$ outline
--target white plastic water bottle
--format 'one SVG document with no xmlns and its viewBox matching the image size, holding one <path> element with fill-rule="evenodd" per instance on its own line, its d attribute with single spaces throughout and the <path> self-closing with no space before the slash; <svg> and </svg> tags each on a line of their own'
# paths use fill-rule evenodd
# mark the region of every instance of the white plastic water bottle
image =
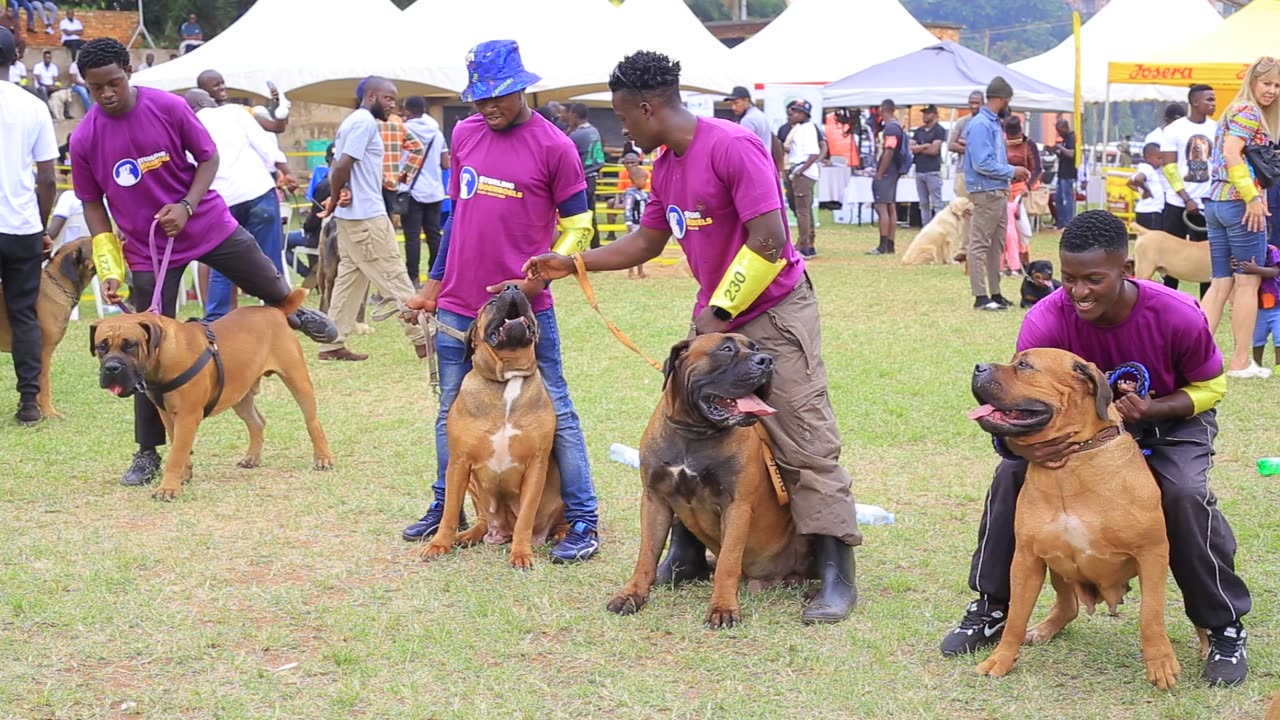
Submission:
<svg viewBox="0 0 1280 720">
<path fill-rule="evenodd" d="M 858 524 L 865 525 L 893 524 L 895 520 L 895 515 L 877 506 L 856 503 L 856 513 Z"/>
<path fill-rule="evenodd" d="M 640 468 L 640 460 L 638 450 L 619 443 L 613 443 L 610 447 L 609 452 L 609 456 L 611 460 L 636 468 Z"/>
</svg>

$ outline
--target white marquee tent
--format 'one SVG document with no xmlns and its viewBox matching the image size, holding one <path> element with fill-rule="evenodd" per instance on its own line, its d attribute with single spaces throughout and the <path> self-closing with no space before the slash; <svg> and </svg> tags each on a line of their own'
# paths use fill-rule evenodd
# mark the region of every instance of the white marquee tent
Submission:
<svg viewBox="0 0 1280 720">
<path fill-rule="evenodd" d="M 349 0 L 308 0 L 306 11 L 299 11 L 297 0 L 259 0 L 241 19 L 197 49 L 177 59 L 136 74 L 133 81 L 139 85 L 172 91 L 194 87 L 197 74 L 211 68 L 221 72 L 229 89 L 263 96 L 269 79 L 294 100 L 349 106 L 355 101 L 354 89 L 359 80 L 372 74 L 395 79 L 402 95 L 413 93 L 435 95 L 457 93 L 466 77 L 460 62 L 446 66 L 430 67 L 415 61 L 420 48 L 394 39 L 403 22 L 402 13 L 388 0 L 365 0 L 356 12 Z"/>
<path fill-rule="evenodd" d="M 728 92 L 733 86 L 747 84 L 747 79 L 735 80 L 731 50 L 713 36 L 682 0 L 626 0 L 618 10 L 618 22 L 613 44 L 618 50 L 616 60 L 621 60 L 621 55 L 641 49 L 652 50 L 666 54 L 681 63 L 683 76 L 697 84 L 720 83 L 719 91 Z"/>
<path fill-rule="evenodd" d="M 1190 41 L 1218 26 L 1224 19 L 1204 0 L 1112 0 L 1083 25 L 1081 31 L 1081 76 L 1083 99 L 1087 102 L 1105 102 L 1107 98 L 1107 80 L 1108 62 L 1143 56 L 1146 48 L 1163 48 Z M 1048 84 L 1064 88 L 1074 88 L 1074 39 L 1069 36 L 1054 48 L 1040 55 L 1011 64 L 1011 68 Z M 1109 101 L 1186 100 L 1186 90 L 1180 87 L 1153 85 L 1113 85 Z"/>
<path fill-rule="evenodd" d="M 897 0 L 794 0 L 787 9 L 757 34 L 731 51 L 736 71 L 755 84 L 826 84 L 848 76 L 879 63 L 937 43 L 938 39 L 921 25 Z M 837 29 L 840 34 L 829 35 L 831 29 Z"/>
</svg>

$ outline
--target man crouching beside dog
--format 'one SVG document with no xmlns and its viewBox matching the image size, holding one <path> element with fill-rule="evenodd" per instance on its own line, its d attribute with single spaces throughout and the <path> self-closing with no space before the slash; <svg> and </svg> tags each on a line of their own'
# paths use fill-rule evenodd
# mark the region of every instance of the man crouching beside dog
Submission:
<svg viewBox="0 0 1280 720">
<path fill-rule="evenodd" d="M 1150 372 L 1150 392 L 1144 397 L 1131 390 L 1114 401 L 1128 431 L 1135 436 L 1159 485 L 1169 544 L 1169 561 L 1177 585 L 1182 589 L 1186 613 L 1197 628 L 1208 629 L 1208 650 L 1203 675 L 1211 685 L 1237 685 L 1247 677 L 1246 632 L 1240 620 L 1252 607 L 1248 588 L 1234 570 L 1236 540 L 1207 483 L 1218 428 L 1215 407 L 1226 391 L 1223 361 L 1200 307 L 1191 298 L 1152 282 L 1131 280 L 1126 228 L 1121 221 L 1103 210 L 1080 214 L 1063 232 L 1060 248 L 1063 287 L 1036 304 L 1024 318 L 1016 349 L 1055 348 L 1070 351 L 1107 372 L 1134 361 Z M 940 648 L 944 656 L 967 654 L 998 641 L 1005 628 L 1010 598 L 1010 567 L 1014 554 L 1015 508 L 1029 462 L 1054 466 L 1071 462 L 1071 455 L 1089 449 L 1090 444 L 1055 438 L 1027 446 L 1005 439 L 1010 449 L 1024 459 L 1002 461 L 996 470 L 979 527 L 979 543 L 971 563 L 970 586 L 981 596 L 970 604 L 960 625 L 944 637 Z"/>
<path fill-rule="evenodd" d="M 805 623 L 834 623 L 848 616 L 856 604 L 853 547 L 861 543 L 850 478 L 839 462 L 841 440 L 828 395 L 817 299 L 801 258 L 790 241 L 782 209 L 783 199 L 769 155 L 757 137 L 733 123 L 694 116 L 682 104 L 679 91 L 680 64 L 659 53 L 641 51 L 622 60 L 609 79 L 614 109 L 629 136 L 646 153 L 665 145 L 670 151 L 657 160 L 652 179 L 652 198 L 638 230 L 605 247 L 581 253 L 586 270 L 621 270 L 658 257 L 672 235 L 682 244 L 699 287 L 693 328 L 698 336 L 729 331 L 741 334 L 755 344 L 751 350 L 773 357 L 770 401 L 777 413 L 762 419 L 771 437 L 798 534 L 810 536 L 821 591 L 801 614 Z M 620 613 L 643 604 L 652 583 L 678 583 L 708 576 L 705 545 L 686 528 L 674 522 L 667 558 L 655 575 L 638 573 L 624 591 L 634 603 L 616 607 Z M 531 277 L 550 281 L 573 273 L 573 258 L 548 253 L 532 259 L 524 267 Z M 732 625 L 737 619 L 732 612 L 718 618 L 717 628 Z M 734 344 L 725 343 L 723 353 L 734 352 Z"/>
<path fill-rule="evenodd" d="M 126 259 L 131 272 L 131 303 L 138 312 L 149 307 L 157 281 L 162 285 L 159 313 L 174 318 L 183 271 L 192 260 L 207 264 L 248 293 L 275 307 L 285 303 L 291 289 L 249 233 L 238 225 L 221 197 L 210 189 L 218 168 L 218 155 L 211 137 L 182 98 L 166 92 L 130 86 L 131 65 L 128 49 L 112 38 L 90 40 L 81 50 L 76 61 L 96 103 L 73 135 L 71 151 L 75 194 L 84 204 L 85 218 L 93 241 L 95 262 L 107 302 L 118 303 Z M 166 442 L 165 426 L 155 406 L 142 392 L 134 395 L 135 435 L 139 448 L 120 482 L 131 487 L 148 484 L 156 477 L 161 463 L 157 448 Z M 333 341 L 338 331 L 326 315 L 301 307 L 288 315 L 289 326 L 318 342 Z M 122 249 L 103 204 L 109 201 L 116 222 L 129 241 Z M 166 255 L 170 242 L 172 252 L 164 278 L 156 278 L 155 269 Z M 154 222 L 157 237 L 148 239 Z"/>
</svg>

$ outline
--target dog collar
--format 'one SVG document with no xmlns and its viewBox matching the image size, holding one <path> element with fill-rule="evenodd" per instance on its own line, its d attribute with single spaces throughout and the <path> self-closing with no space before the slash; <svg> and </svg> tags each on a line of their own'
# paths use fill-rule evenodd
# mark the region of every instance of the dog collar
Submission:
<svg viewBox="0 0 1280 720">
<path fill-rule="evenodd" d="M 1090 439 L 1081 442 L 1076 444 L 1077 452 L 1087 451 L 1104 445 L 1123 434 L 1123 428 L 1119 425 L 1112 425 L 1105 428 Z"/>
</svg>

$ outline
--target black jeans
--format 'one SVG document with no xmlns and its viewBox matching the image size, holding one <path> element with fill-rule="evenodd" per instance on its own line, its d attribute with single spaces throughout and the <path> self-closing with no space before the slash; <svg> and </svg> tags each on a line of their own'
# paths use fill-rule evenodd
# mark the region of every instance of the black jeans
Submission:
<svg viewBox="0 0 1280 720">
<path fill-rule="evenodd" d="M 1208 242 L 1207 231 L 1193 230 L 1187 224 L 1184 217 L 1185 208 L 1171 204 L 1166 203 L 1162 216 L 1162 230 L 1174 236 L 1194 242 Z M 1163 282 L 1166 286 L 1176 290 L 1179 286 L 1179 279 L 1166 275 Z M 1200 283 L 1200 296 L 1202 299 L 1209 289 L 1209 283 Z M 1194 215 L 1202 226 L 1207 224 L 1202 212 Z"/>
<path fill-rule="evenodd" d="M 259 298 L 269 305 L 277 305 L 287 297 L 291 288 L 264 253 L 250 232 L 238 227 L 233 234 L 198 260 L 223 275 L 247 294 Z M 141 448 L 154 448 L 165 444 L 166 438 L 165 428 L 156 408 L 145 394 L 139 392 L 134 395 L 135 417 L 135 440 Z M 135 311 L 142 312 L 150 305 L 156 282 L 155 272 L 133 270 L 131 274 L 130 300 Z M 161 313 L 167 317 L 174 317 L 180 284 L 186 266 L 171 266 L 167 271 L 163 282 Z"/>
<path fill-rule="evenodd" d="M 82 40 L 67 40 L 62 44 L 71 52 L 71 61 L 74 62 L 77 60 L 78 54 L 81 48 L 86 42 Z"/>
<path fill-rule="evenodd" d="M 1248 588 L 1234 570 L 1235 538 L 1208 485 L 1207 474 L 1212 464 L 1213 442 L 1217 434 L 1216 411 L 1210 410 L 1195 417 L 1149 425 L 1139 436 L 1139 444 L 1152 452 L 1146 460 L 1160 487 L 1170 549 L 1170 564 L 1176 583 L 1182 589 L 1186 614 L 1197 627 L 1209 629 L 1225 626 L 1243 617 L 1252 608 Z M 979 543 L 971 562 L 970 585 L 973 590 L 1004 602 L 1009 598 L 1010 568 L 1015 546 L 1014 523 L 1017 498 L 1025 479 L 1027 462 L 1003 460 L 998 467 L 987 496 L 979 531 Z"/>
<path fill-rule="evenodd" d="M 23 235 L 0 234 L 0 287 L 3 291 L 6 312 L 11 330 L 13 363 L 17 380 L 17 389 L 22 399 L 34 401 L 40 389 L 39 382 L 42 366 L 42 334 L 36 311 L 42 275 L 43 234 Z"/>
<path fill-rule="evenodd" d="M 588 210 L 591 214 L 591 220 L 593 232 L 590 247 L 594 249 L 600 247 L 600 240 L 596 217 L 596 197 L 598 178 L 597 174 L 591 174 L 586 177 L 586 193 L 588 204 Z"/>
<path fill-rule="evenodd" d="M 421 203 L 410 197 L 408 210 L 402 218 L 402 227 L 404 231 L 406 268 L 411 282 L 417 287 L 420 277 L 422 235 L 424 231 L 429 252 L 427 266 L 428 273 L 434 264 L 439 248 L 442 234 L 441 223 L 441 212 L 443 200 L 432 203 Z"/>
<path fill-rule="evenodd" d="M 1135 222 L 1144 228 L 1158 231 L 1163 229 L 1163 211 L 1154 211 L 1152 212 L 1140 212 L 1135 214 Z"/>
</svg>

